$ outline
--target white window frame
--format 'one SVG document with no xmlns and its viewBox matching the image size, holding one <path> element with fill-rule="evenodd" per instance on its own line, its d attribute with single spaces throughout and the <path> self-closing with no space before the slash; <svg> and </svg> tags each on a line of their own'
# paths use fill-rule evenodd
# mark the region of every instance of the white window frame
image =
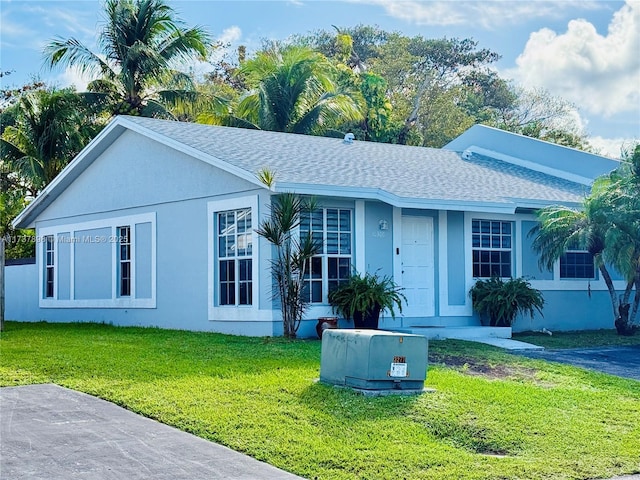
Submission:
<svg viewBox="0 0 640 480">
<path fill-rule="evenodd" d="M 349 270 L 351 274 L 354 263 L 355 237 L 355 219 L 354 208 L 326 206 L 320 206 L 313 210 L 322 210 L 323 214 L 322 245 L 323 249 L 321 254 L 313 256 L 322 258 L 321 272 L 322 290 L 322 300 L 319 302 L 310 302 L 309 306 L 317 306 L 328 305 L 329 278 L 328 277 L 328 260 L 330 257 L 340 259 L 345 258 L 349 258 Z M 350 216 L 350 254 L 342 254 L 324 253 L 327 246 L 327 210 L 338 210 L 338 227 L 340 219 L 340 211 L 348 211 Z M 338 229 L 338 243 L 340 240 L 340 229 Z"/>
<path fill-rule="evenodd" d="M 218 261 L 217 254 L 217 240 L 215 216 L 220 212 L 250 208 L 252 219 L 252 227 L 255 231 L 260 222 L 259 209 L 259 195 L 254 195 L 208 201 L 207 208 L 208 241 L 207 245 L 208 255 L 208 320 L 213 321 L 243 322 L 250 321 L 274 321 L 273 310 L 270 303 L 268 309 L 264 310 L 259 309 L 260 291 L 261 286 L 260 269 L 261 256 L 260 251 L 262 240 L 254 230 L 252 253 L 252 305 L 217 305 L 216 300 L 216 290 L 218 286 L 217 265 Z M 272 278 L 268 272 L 268 278 Z"/>
<path fill-rule="evenodd" d="M 39 280 L 39 307 L 44 308 L 156 308 L 156 212 L 125 216 L 75 223 L 37 228 L 37 238 L 42 239 L 44 246 L 42 250 L 43 254 L 38 260 Z M 81 238 L 75 233 L 89 230 L 110 228 L 110 234 L 108 238 L 100 239 L 111 244 L 111 263 L 112 267 L 111 292 L 111 298 L 101 299 L 75 299 L 75 255 L 74 242 Z M 54 276 L 54 298 L 44 297 L 44 272 L 46 261 L 46 244 L 43 239 L 52 234 L 56 243 L 61 233 L 68 233 L 70 244 L 70 266 L 69 284 L 70 299 L 57 299 L 58 285 L 57 277 Z M 144 223 L 151 223 L 151 298 L 135 298 L 135 225 Z M 119 256 L 118 227 L 130 225 L 131 259 L 131 295 L 126 297 L 119 296 Z M 54 247 L 54 265 L 59 269 L 59 255 L 60 249 Z"/>
<path fill-rule="evenodd" d="M 506 221 L 510 221 L 514 223 L 512 243 L 512 273 L 515 278 L 523 276 L 522 268 L 523 264 L 523 239 L 528 235 L 529 231 L 523 231 L 522 222 L 527 221 L 536 221 L 536 217 L 532 214 L 518 213 L 512 215 L 478 212 L 465 212 L 464 228 L 465 236 L 465 263 L 466 291 L 468 292 L 478 279 L 473 277 L 472 252 L 472 219 L 480 219 Z M 554 263 L 553 274 L 553 279 L 546 280 L 536 279 L 529 279 L 530 284 L 535 288 L 544 291 L 566 291 L 577 290 L 584 291 L 589 283 L 592 291 L 608 290 L 604 280 L 599 276 L 595 279 L 560 279 L 560 270 L 559 259 Z M 445 311 L 458 314 L 466 312 L 469 316 L 472 312 L 471 301 L 467 294 L 465 306 L 445 307 Z M 440 265 L 446 258 L 446 235 L 443 243 L 443 226 L 441 223 L 440 234 L 441 247 L 440 252 L 441 258 Z M 621 280 L 614 280 L 614 287 L 618 290 L 624 290 L 626 283 Z M 443 279 L 448 278 L 443 276 L 444 272 L 441 267 L 441 289 Z M 441 311 L 443 304 L 441 296 Z"/>
<path fill-rule="evenodd" d="M 520 238 L 514 233 L 517 226 L 515 220 L 507 220 L 488 218 L 476 214 L 471 220 L 471 231 L 470 233 L 472 241 L 471 246 L 471 253 L 472 275 L 474 279 L 488 279 L 493 275 L 485 276 L 480 275 L 476 276 L 473 273 L 473 252 L 478 251 L 480 252 L 485 251 L 490 253 L 495 252 L 510 252 L 509 276 L 500 275 L 501 278 L 510 278 L 514 276 L 515 268 L 515 259 L 514 250 L 515 238 Z M 502 233 L 502 224 L 507 223 L 511 225 L 509 237 L 510 237 L 510 247 L 503 247 L 501 244 L 498 248 L 491 245 L 485 247 L 481 245 L 477 246 L 473 246 L 473 236 L 478 234 L 481 238 L 483 234 L 481 231 L 477 234 L 473 232 L 473 222 L 490 222 L 490 232 L 487 234 L 491 240 L 493 236 L 498 235 L 501 240 L 506 235 Z M 501 232 L 497 234 L 493 233 L 493 222 L 500 222 L 500 226 Z M 482 263 L 479 258 L 480 266 Z M 501 261 L 498 265 L 502 265 Z"/>
<path fill-rule="evenodd" d="M 253 241 L 256 235 L 253 225 L 253 215 L 250 207 L 238 208 L 225 211 L 219 211 L 215 213 L 216 241 L 216 272 L 218 279 L 216 287 L 217 297 L 217 304 L 220 306 L 249 306 L 253 305 L 253 272 L 251 272 L 251 281 L 246 283 L 251 283 L 251 295 L 248 299 L 248 303 L 241 303 L 241 263 L 243 261 L 251 260 L 251 270 L 253 270 Z M 222 279 L 220 274 L 222 262 L 233 262 L 233 271 L 234 275 L 233 284 L 233 293 L 234 303 L 222 303 L 222 296 L 223 284 L 231 284 L 228 280 Z M 234 220 L 234 233 L 230 234 L 221 234 L 220 229 L 220 216 L 229 214 L 233 214 Z M 240 255 L 238 251 L 239 235 L 245 235 L 251 235 L 251 254 Z M 238 214 L 248 211 L 251 222 L 251 226 L 248 232 L 246 230 L 241 234 L 238 231 Z M 232 238 L 236 248 L 234 254 L 230 256 L 226 251 L 224 255 L 220 250 L 220 242 L 223 237 L 226 239 Z"/>
<path fill-rule="evenodd" d="M 58 249 L 55 247 L 57 236 L 55 235 L 45 235 L 43 243 L 43 263 L 44 275 L 41 298 L 48 299 L 53 299 L 57 298 L 57 290 L 58 282 L 56 281 L 57 265 L 56 267 L 57 261 L 56 257 Z M 48 296 L 48 273 L 51 268 L 52 272 L 52 294 Z M 51 253 L 51 261 L 49 261 L 49 253 Z M 49 242 L 51 245 L 51 249 L 49 249 Z"/>
<path fill-rule="evenodd" d="M 115 240 L 117 244 L 116 250 L 118 259 L 117 262 L 117 293 L 118 297 L 131 297 L 134 291 L 135 279 L 133 275 L 133 244 L 133 231 L 136 226 L 126 225 L 120 225 L 116 227 L 116 233 L 117 237 Z M 129 274 L 129 291 L 127 294 L 123 294 L 122 289 L 123 279 L 123 264 L 128 264 Z M 128 258 L 124 259 L 122 257 L 122 246 L 128 247 Z M 126 229 L 128 230 L 128 234 L 124 235 L 121 233 L 121 229 Z M 122 242 L 124 238 L 127 242 Z"/>
</svg>

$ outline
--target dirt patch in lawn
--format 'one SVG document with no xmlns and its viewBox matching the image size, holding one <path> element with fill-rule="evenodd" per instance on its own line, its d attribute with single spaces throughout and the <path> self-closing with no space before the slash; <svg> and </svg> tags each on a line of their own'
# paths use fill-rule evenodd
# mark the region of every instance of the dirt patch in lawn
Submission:
<svg viewBox="0 0 640 480">
<path fill-rule="evenodd" d="M 498 364 L 492 364 L 476 358 L 454 355 L 433 354 L 429 356 L 429 363 L 440 365 L 460 371 L 462 373 L 474 376 L 481 376 L 493 379 L 521 379 L 538 382 L 536 378 L 537 369 L 520 366 Z"/>
</svg>

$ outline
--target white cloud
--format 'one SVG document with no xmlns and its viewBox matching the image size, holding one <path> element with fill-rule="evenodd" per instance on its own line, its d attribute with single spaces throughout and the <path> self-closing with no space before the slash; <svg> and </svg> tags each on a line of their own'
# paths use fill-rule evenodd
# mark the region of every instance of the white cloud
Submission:
<svg viewBox="0 0 640 480">
<path fill-rule="evenodd" d="M 560 34 L 545 28 L 531 34 L 523 52 L 516 60 L 517 68 L 507 73 L 526 87 L 540 87 L 577 104 L 591 113 L 608 116 L 627 111 L 640 110 L 640 2 L 629 0 L 624 6 L 614 14 L 605 36 L 598 33 L 592 24 L 583 19 L 570 20 L 566 33 Z"/>
<path fill-rule="evenodd" d="M 584 9 L 591 9 L 602 8 L 596 1 L 567 0 L 562 2 L 541 0 L 527 1 L 500 0 L 486 1 L 460 1 L 456 0 L 434 1 L 406 0 L 348 0 L 357 3 L 364 3 L 382 6 L 390 16 L 413 24 L 429 26 L 459 26 L 463 25 L 478 26 L 491 30 L 505 25 L 522 23 L 537 18 L 559 18 L 568 11 L 577 7 Z"/>
<path fill-rule="evenodd" d="M 239 41 L 242 36 L 242 31 L 239 26 L 234 25 L 225 29 L 224 29 L 222 33 L 217 39 L 220 43 L 225 44 L 235 43 Z"/>
<path fill-rule="evenodd" d="M 58 75 L 53 79 L 53 83 L 61 87 L 74 86 L 77 91 L 81 92 L 86 91 L 88 83 L 94 79 L 82 73 L 75 68 L 66 68 L 63 72 Z"/>
<path fill-rule="evenodd" d="M 600 136 L 595 136 L 593 137 L 589 137 L 589 141 L 599 154 L 613 158 L 620 158 L 622 149 L 634 145 L 640 141 L 639 139 L 615 138 L 604 138 Z"/>
</svg>

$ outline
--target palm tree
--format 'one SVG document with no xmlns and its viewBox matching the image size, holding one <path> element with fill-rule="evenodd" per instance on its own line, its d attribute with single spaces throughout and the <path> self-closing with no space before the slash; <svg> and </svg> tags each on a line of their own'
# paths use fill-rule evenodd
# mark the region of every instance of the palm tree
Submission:
<svg viewBox="0 0 640 480">
<path fill-rule="evenodd" d="M 169 115 L 164 105 L 168 102 L 193 99 L 194 93 L 190 77 L 173 69 L 180 61 L 190 59 L 195 56 L 206 57 L 210 43 L 209 37 L 201 27 L 184 28 L 181 22 L 175 18 L 175 11 L 162 0 L 107 0 L 105 4 L 106 22 L 99 38 L 100 54 L 93 52 L 75 38 L 53 40 L 45 49 L 45 56 L 51 68 L 60 65 L 79 68 L 80 72 L 101 75 L 98 79 L 90 83 L 89 90 L 110 99 L 112 114 L 132 114 L 148 116 Z"/>
<path fill-rule="evenodd" d="M 362 119 L 361 100 L 356 93 L 348 92 L 340 88 L 335 81 L 335 68 L 323 55 L 308 48 L 292 46 L 280 50 L 275 48 L 258 53 L 255 58 L 246 62 L 240 69 L 240 74 L 245 76 L 247 84 L 253 88 L 239 101 L 229 123 L 245 127 L 284 132 L 307 134 L 324 134 L 336 125 L 345 121 L 358 121 Z"/>
<path fill-rule="evenodd" d="M 552 269 L 555 262 L 570 248 L 584 249 L 593 255 L 597 267 L 608 289 L 616 328 L 620 334 L 634 333 L 633 321 L 638 311 L 640 280 L 640 211 L 639 207 L 640 189 L 640 168 L 634 171 L 624 164 L 621 169 L 595 181 L 590 196 L 585 199 L 581 210 L 560 206 L 549 206 L 537 212 L 539 223 L 529 234 L 536 235 L 532 246 L 540 255 L 540 265 L 545 268 Z M 607 266 L 612 265 L 627 278 L 627 288 L 619 299 Z M 629 316 L 629 300 L 634 284 L 636 289 L 633 310 Z M 638 154 L 637 167 L 640 167 L 640 148 Z"/>
<path fill-rule="evenodd" d="M 614 319 L 617 315 L 617 296 L 611 276 L 604 261 L 605 239 L 607 227 L 602 214 L 597 207 L 598 202 L 591 198 L 586 198 L 582 210 L 561 206 L 550 206 L 542 209 L 537 212 L 539 224 L 531 230 L 530 235 L 536 235 L 532 245 L 534 249 L 540 255 L 539 260 L 540 266 L 552 270 L 555 263 L 569 248 L 577 248 L 585 250 L 593 255 L 596 265 L 606 283 L 611 299 Z"/>
<path fill-rule="evenodd" d="M 12 107 L 16 110 L 15 123 L 6 127 L 0 138 L 0 150 L 2 154 L 2 169 L 11 172 L 12 181 L 22 184 L 33 197 L 49 183 L 100 129 L 102 125 L 92 122 L 90 106 L 86 104 L 82 96 L 71 89 L 62 90 L 38 90 L 22 95 L 18 103 Z"/>
<path fill-rule="evenodd" d="M 610 223 L 611 227 L 607 233 L 606 241 L 608 246 L 606 259 L 626 276 L 628 283 L 621 300 L 621 305 L 629 305 L 632 290 L 635 286 L 633 307 L 629 316 L 629 320 L 632 324 L 637 315 L 640 305 L 640 143 L 623 158 L 622 166 L 600 181 L 602 189 L 606 189 L 606 196 L 607 202 L 604 206 L 604 211 Z"/>
</svg>

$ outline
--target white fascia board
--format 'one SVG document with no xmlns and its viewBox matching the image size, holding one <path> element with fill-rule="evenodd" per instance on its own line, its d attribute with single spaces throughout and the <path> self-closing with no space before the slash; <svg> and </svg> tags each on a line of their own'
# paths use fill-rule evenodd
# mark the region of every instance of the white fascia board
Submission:
<svg viewBox="0 0 640 480">
<path fill-rule="evenodd" d="M 235 166 L 225 161 L 194 148 L 172 139 L 162 134 L 146 128 L 123 118 L 122 123 L 127 128 L 160 143 L 206 163 L 263 188 L 268 188 L 257 177 L 254 173 Z"/>
<path fill-rule="evenodd" d="M 478 212 L 514 214 L 517 205 L 511 202 L 477 202 L 437 200 L 403 197 L 398 196 L 381 189 L 360 187 L 344 187 L 328 185 L 320 185 L 302 184 L 290 182 L 279 182 L 275 190 L 277 193 L 292 192 L 303 195 L 316 195 L 375 200 L 381 201 L 395 207 L 438 210 L 465 211 L 473 210 Z"/>
<path fill-rule="evenodd" d="M 117 117 L 84 147 L 78 155 L 68 163 L 65 167 L 40 193 L 12 222 L 12 228 L 35 228 L 35 218 L 29 219 L 30 215 L 42 205 L 44 209 L 48 205 L 44 202 L 48 199 L 52 200 L 56 198 L 59 193 L 57 188 L 64 183 L 70 175 L 72 182 L 75 178 L 71 176 L 78 170 L 83 171 L 80 167 L 92 162 L 97 156 L 91 155 L 98 145 L 105 141 L 111 143 L 123 133 L 124 129 L 122 125 L 123 119 Z"/>
<path fill-rule="evenodd" d="M 591 186 L 594 180 L 590 178 L 575 174 L 565 171 L 542 165 L 537 163 L 508 155 L 498 152 L 473 145 L 465 149 L 476 154 L 492 158 L 516 165 L 535 171 L 587 186 Z"/>
<path fill-rule="evenodd" d="M 581 208 L 582 202 L 555 201 L 551 201 L 535 200 L 527 199 L 509 198 L 509 200 L 516 204 L 518 208 L 530 209 L 537 210 L 546 207 L 550 205 L 560 205 L 572 208 Z"/>
</svg>

